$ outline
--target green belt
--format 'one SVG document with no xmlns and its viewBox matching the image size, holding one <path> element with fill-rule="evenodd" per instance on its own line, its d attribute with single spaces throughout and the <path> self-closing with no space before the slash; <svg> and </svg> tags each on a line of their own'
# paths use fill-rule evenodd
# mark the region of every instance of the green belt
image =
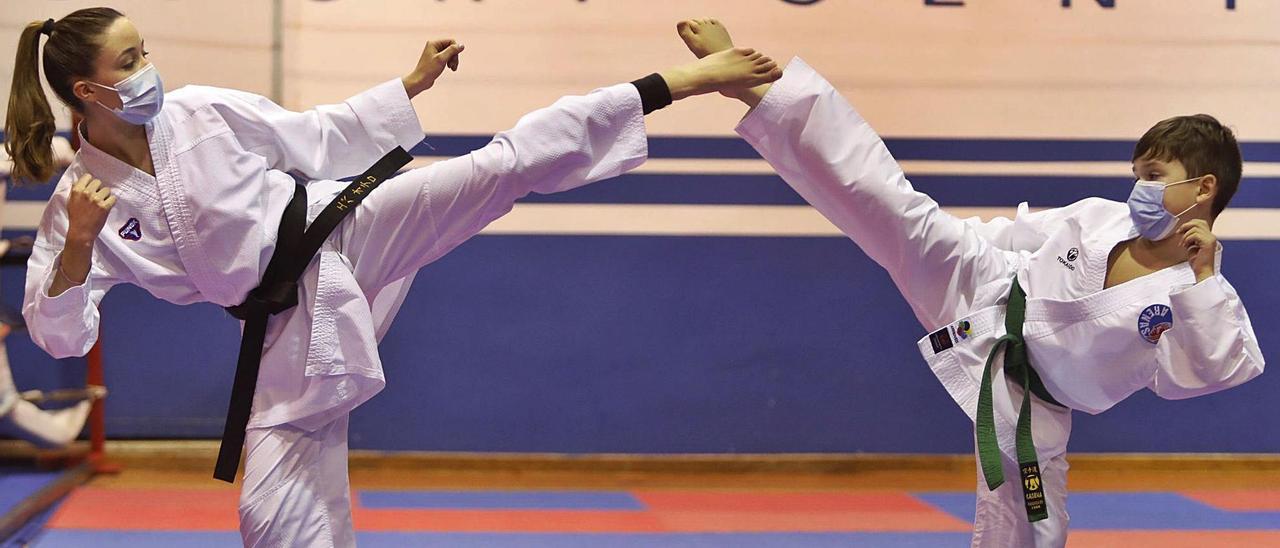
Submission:
<svg viewBox="0 0 1280 548">
<path fill-rule="evenodd" d="M 988 488 L 994 490 L 1004 483 L 1003 470 L 994 419 L 991 373 L 993 360 L 1003 348 L 1005 373 L 1021 383 L 1023 387 L 1023 396 L 1017 422 L 1016 437 L 1017 456 L 1022 477 L 1024 499 L 1029 521 L 1033 522 L 1047 519 L 1048 513 L 1031 428 L 1030 395 L 1034 393 L 1037 397 L 1053 405 L 1062 406 L 1048 392 L 1029 361 L 1026 345 L 1022 333 L 1026 312 L 1026 295 L 1015 277 L 1008 300 L 1005 323 L 1007 334 L 998 339 L 987 360 L 984 368 L 976 416 L 976 434 L 979 459 Z"/>
</svg>

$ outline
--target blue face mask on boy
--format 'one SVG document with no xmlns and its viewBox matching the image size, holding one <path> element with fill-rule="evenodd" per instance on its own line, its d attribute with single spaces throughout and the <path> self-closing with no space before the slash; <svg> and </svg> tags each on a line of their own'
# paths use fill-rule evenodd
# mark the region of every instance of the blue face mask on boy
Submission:
<svg viewBox="0 0 1280 548">
<path fill-rule="evenodd" d="M 135 125 L 144 125 L 159 113 L 163 105 L 164 94 L 163 85 L 158 72 L 152 64 L 148 65 L 111 87 L 93 82 L 88 83 L 116 92 L 120 99 L 122 107 L 118 109 L 108 107 L 99 101 L 94 101 L 104 108 L 110 111 L 127 123 Z"/>
<path fill-rule="evenodd" d="M 1198 201 L 1178 214 L 1170 213 L 1164 206 L 1165 189 L 1171 186 L 1202 180 L 1204 176 L 1193 178 L 1167 184 L 1159 181 L 1138 180 L 1127 202 L 1131 217 L 1142 237 L 1152 241 L 1162 240 L 1170 236 L 1178 225 L 1178 218 L 1198 205 Z"/>
</svg>

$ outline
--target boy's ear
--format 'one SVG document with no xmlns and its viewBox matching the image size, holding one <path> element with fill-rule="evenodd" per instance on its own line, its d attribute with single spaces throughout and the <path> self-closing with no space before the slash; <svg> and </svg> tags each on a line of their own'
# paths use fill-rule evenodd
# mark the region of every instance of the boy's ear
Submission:
<svg viewBox="0 0 1280 548">
<path fill-rule="evenodd" d="M 1217 186 L 1218 180 L 1214 174 L 1208 174 L 1203 177 L 1199 184 L 1199 189 L 1196 199 L 1199 203 L 1212 202 L 1216 195 L 1218 190 Z"/>
</svg>

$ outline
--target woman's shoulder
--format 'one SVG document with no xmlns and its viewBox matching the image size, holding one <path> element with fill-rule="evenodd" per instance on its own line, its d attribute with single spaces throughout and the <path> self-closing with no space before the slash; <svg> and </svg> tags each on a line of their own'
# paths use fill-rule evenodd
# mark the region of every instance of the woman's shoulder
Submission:
<svg viewBox="0 0 1280 548">
<path fill-rule="evenodd" d="M 186 85 L 166 93 L 165 100 L 165 110 L 180 119 L 190 116 L 194 112 L 207 108 L 234 107 L 255 103 L 264 98 L 254 93 L 234 89 L 200 85 Z"/>
</svg>

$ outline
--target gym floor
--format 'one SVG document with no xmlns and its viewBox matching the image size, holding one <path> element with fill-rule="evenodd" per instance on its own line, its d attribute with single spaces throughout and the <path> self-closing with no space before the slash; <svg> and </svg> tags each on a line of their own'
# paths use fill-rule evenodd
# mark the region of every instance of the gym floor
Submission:
<svg viewBox="0 0 1280 548">
<path fill-rule="evenodd" d="M 802 546 L 967 546 L 972 517 L 974 472 L 968 457 L 896 457 L 758 462 L 667 462 L 612 460 L 426 459 L 356 454 L 352 459 L 354 518 L 361 546 L 722 546 L 745 547 Z M 1136 546 L 1280 546 L 1280 467 L 1274 459 L 1192 457 L 1181 459 L 1083 455 L 1072 461 L 1071 546 Z M 208 463 L 189 452 L 170 458 L 163 452 L 123 454 L 124 473 L 98 476 L 71 494 L 8 542 L 40 547 L 180 547 L 237 545 L 237 488 L 209 479 Z M 0 495 L 12 493 L 8 486 L 35 480 L 11 468 L 7 477 L 0 477 Z"/>
</svg>

